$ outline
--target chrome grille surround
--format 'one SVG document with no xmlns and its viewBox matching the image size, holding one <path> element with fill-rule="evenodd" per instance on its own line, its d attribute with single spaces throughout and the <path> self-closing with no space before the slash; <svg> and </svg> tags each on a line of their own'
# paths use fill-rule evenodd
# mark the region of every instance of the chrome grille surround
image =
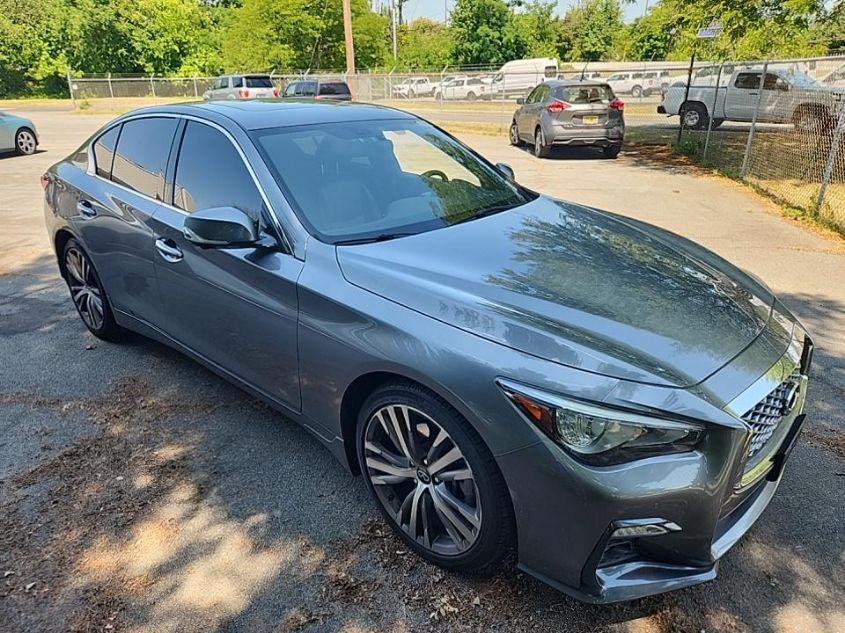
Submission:
<svg viewBox="0 0 845 633">
<path fill-rule="evenodd" d="M 762 450 L 771 438 L 782 419 L 792 411 L 800 400 L 800 391 L 802 383 L 800 371 L 797 367 L 787 378 L 741 417 L 751 428 L 752 436 L 748 447 L 747 458 L 750 460 Z"/>
</svg>

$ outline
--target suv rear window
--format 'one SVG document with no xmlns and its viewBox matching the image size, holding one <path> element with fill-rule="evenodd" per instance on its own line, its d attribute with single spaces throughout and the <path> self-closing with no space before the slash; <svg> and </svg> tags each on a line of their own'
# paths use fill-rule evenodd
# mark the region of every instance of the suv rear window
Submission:
<svg viewBox="0 0 845 633">
<path fill-rule="evenodd" d="M 588 85 L 586 86 L 558 86 L 554 88 L 553 93 L 554 98 L 573 104 L 601 103 L 613 100 L 614 96 L 612 91 L 608 85 Z"/>
<path fill-rule="evenodd" d="M 246 79 L 246 88 L 274 88 L 273 83 L 269 77 L 263 77 L 259 76 L 255 77 L 251 77 L 247 76 Z"/>
<path fill-rule="evenodd" d="M 347 95 L 351 93 L 346 83 L 342 82 L 329 82 L 320 84 L 319 93 L 321 95 Z"/>
</svg>

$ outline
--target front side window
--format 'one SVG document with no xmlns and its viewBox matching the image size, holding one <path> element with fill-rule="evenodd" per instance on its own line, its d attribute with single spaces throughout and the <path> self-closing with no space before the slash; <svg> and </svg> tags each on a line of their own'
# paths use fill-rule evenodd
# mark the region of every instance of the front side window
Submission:
<svg viewBox="0 0 845 633">
<path fill-rule="evenodd" d="M 496 170 L 449 136 L 423 121 L 388 120 L 334 123 L 259 130 L 251 133 L 260 152 L 305 225 L 322 240 L 333 243 L 376 239 L 380 236 L 424 232 L 523 204 L 533 199 L 532 195 L 506 179 Z"/>
<path fill-rule="evenodd" d="M 120 129 L 120 125 L 117 125 L 112 128 L 101 135 L 94 144 L 93 149 L 97 175 L 110 180 L 115 148 L 117 142 Z"/>
<path fill-rule="evenodd" d="M 540 95 L 542 91 L 542 86 L 536 86 L 532 91 L 526 99 L 525 103 L 529 104 L 538 102 L 540 99 Z"/>
<path fill-rule="evenodd" d="M 284 94 L 284 96 L 293 96 L 295 95 L 299 85 L 298 82 L 296 82 L 289 84 L 286 88 Z"/>
<path fill-rule="evenodd" d="M 228 206 L 241 210 L 257 222 L 261 221 L 263 202 L 258 189 L 235 146 L 223 133 L 207 125 L 191 121 L 185 127 L 176 167 L 173 205 L 189 213 L 204 209 Z"/>
<path fill-rule="evenodd" d="M 162 200 L 164 195 L 164 178 L 167 162 L 178 121 L 174 118 L 144 118 L 125 122 L 120 133 L 112 168 L 111 179 L 116 182 L 157 200 Z"/>
</svg>

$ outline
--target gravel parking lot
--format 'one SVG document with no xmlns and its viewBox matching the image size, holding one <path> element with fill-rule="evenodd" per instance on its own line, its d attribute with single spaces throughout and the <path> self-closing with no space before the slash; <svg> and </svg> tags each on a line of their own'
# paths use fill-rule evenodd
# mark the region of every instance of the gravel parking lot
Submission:
<svg viewBox="0 0 845 633">
<path fill-rule="evenodd" d="M 517 572 L 510 563 L 496 576 L 481 578 L 445 574 L 409 554 L 378 519 L 361 480 L 351 477 L 303 430 L 170 349 L 138 337 L 121 346 L 99 342 L 85 332 L 62 285 L 46 237 L 38 176 L 51 164 L 68 154 L 110 117 L 38 110 L 28 113 L 39 128 L 43 150 L 31 157 L 0 157 L 0 514 L 0 631 L 343 631 L 557 631 L 842 633 L 845 620 L 845 241 L 782 218 L 767 202 L 738 185 L 645 153 L 628 152 L 612 162 L 586 150 L 540 161 L 498 137 L 464 135 L 464 140 L 491 160 L 510 162 L 521 182 L 540 191 L 652 222 L 698 241 L 765 279 L 816 335 L 817 351 L 806 428 L 773 504 L 744 540 L 723 561 L 717 581 L 668 595 L 612 606 L 583 605 Z"/>
</svg>

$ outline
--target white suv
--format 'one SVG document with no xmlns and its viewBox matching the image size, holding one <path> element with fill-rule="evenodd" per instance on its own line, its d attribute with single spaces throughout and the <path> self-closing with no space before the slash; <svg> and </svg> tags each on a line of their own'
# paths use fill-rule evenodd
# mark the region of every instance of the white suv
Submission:
<svg viewBox="0 0 845 633">
<path fill-rule="evenodd" d="M 394 96 L 409 98 L 414 98 L 418 96 L 428 96 L 432 94 L 434 90 L 434 86 L 427 77 L 413 77 L 405 80 L 393 87 L 393 92 Z"/>
</svg>

